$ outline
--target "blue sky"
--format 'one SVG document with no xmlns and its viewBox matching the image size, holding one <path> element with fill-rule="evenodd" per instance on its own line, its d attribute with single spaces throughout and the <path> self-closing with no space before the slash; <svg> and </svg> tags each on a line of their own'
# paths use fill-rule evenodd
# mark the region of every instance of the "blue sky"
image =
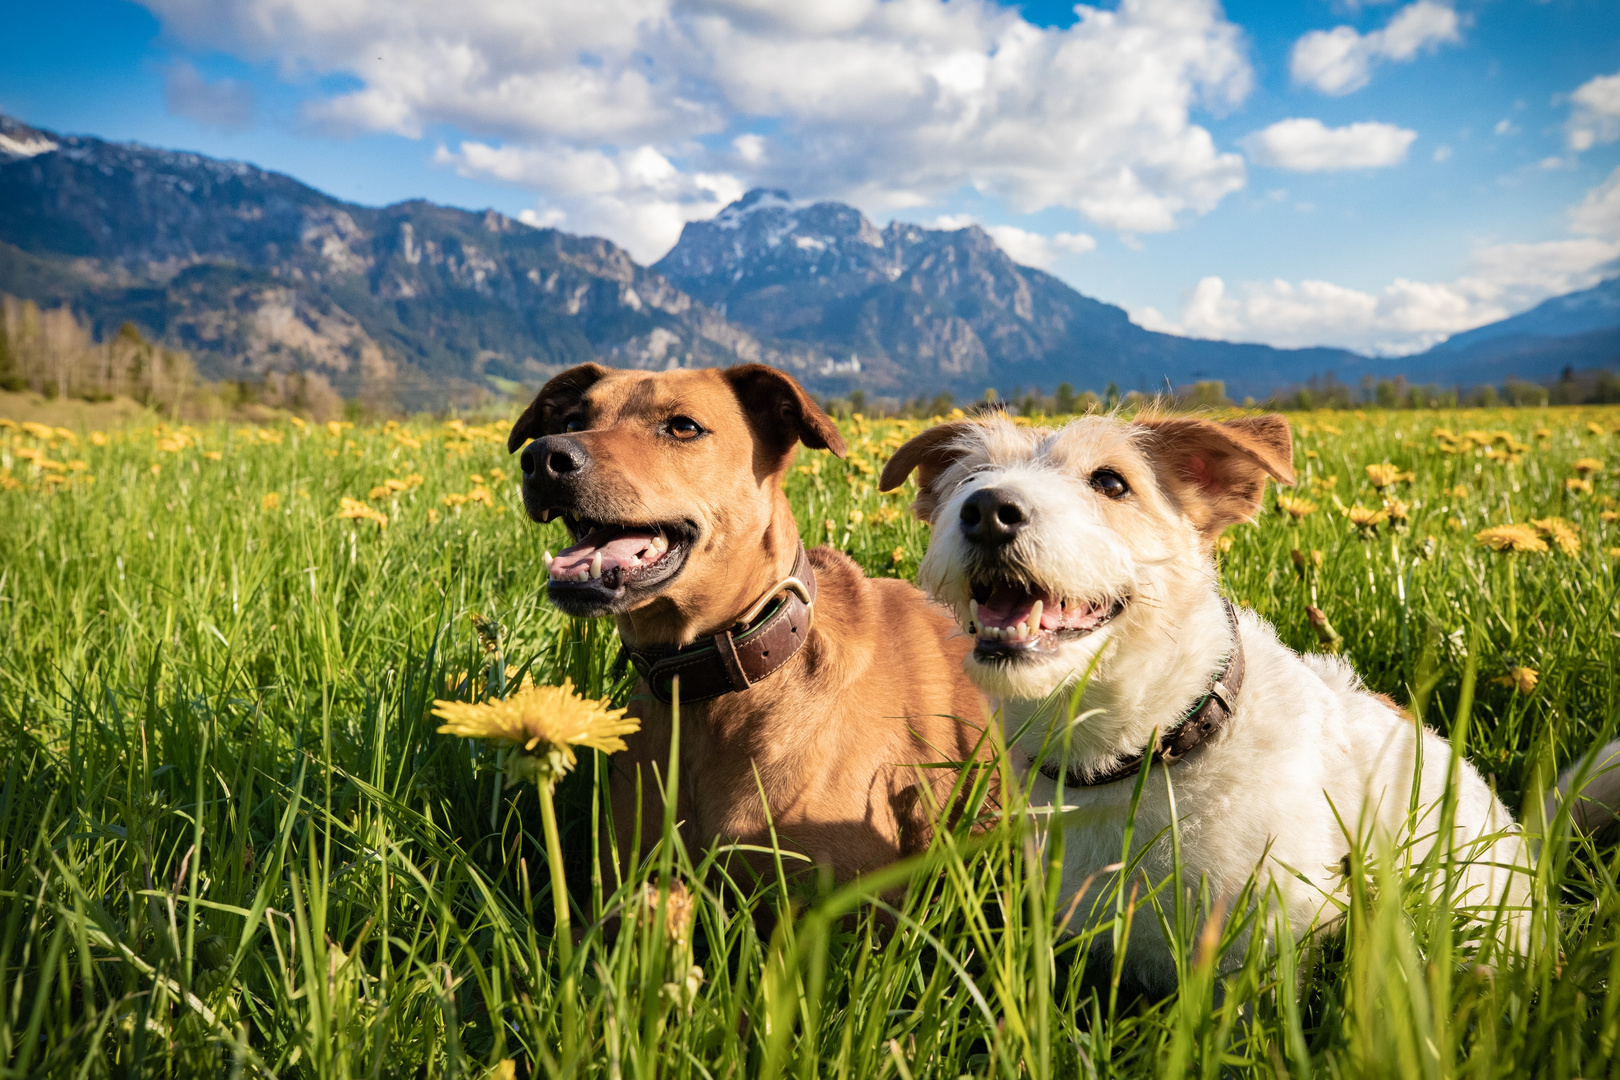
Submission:
<svg viewBox="0 0 1620 1080">
<path fill-rule="evenodd" d="M 649 262 L 672 242 L 682 221 L 705 216 L 757 182 L 855 203 L 876 219 L 987 225 L 1009 251 L 1156 327 L 1215 337 L 1403 353 L 1598 279 L 1620 258 L 1620 5 L 1608 0 L 1418 0 L 1390 3 L 1125 0 L 1080 10 L 1055 2 L 1002 8 L 987 0 L 793 0 L 599 0 L 526 5 L 430 0 L 60 0 L 48 5 L 2 2 L 10 46 L 0 73 L 0 109 L 40 127 L 230 156 L 288 173 L 338 196 L 373 205 L 418 196 L 612 237 Z"/>
</svg>

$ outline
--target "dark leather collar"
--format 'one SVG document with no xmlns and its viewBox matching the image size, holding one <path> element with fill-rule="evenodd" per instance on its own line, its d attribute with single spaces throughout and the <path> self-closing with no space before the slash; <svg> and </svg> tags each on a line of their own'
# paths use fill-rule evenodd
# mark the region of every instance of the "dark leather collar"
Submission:
<svg viewBox="0 0 1620 1080">
<path fill-rule="evenodd" d="M 673 680 L 679 676 L 681 704 L 692 704 L 746 689 L 783 667 L 805 645 L 812 621 L 817 588 L 814 571 L 801 543 L 791 575 L 772 587 L 732 628 L 680 648 L 668 646 L 625 647 L 620 659 L 627 657 L 661 703 L 671 703 Z"/>
<path fill-rule="evenodd" d="M 1184 717 L 1159 737 L 1158 744 L 1151 752 L 1152 761 L 1168 766 L 1174 764 L 1221 728 L 1234 712 L 1245 673 L 1245 661 L 1235 607 L 1223 598 L 1222 602 L 1234 635 L 1234 648 L 1222 668 L 1212 679 L 1205 692 Z M 1108 771 L 1088 778 L 1070 769 L 1061 775 L 1065 786 L 1104 786 L 1137 774 L 1147 753 L 1139 752 L 1121 761 Z M 1060 778 L 1060 767 L 1050 762 L 1041 765 L 1040 772 L 1055 781 Z"/>
</svg>

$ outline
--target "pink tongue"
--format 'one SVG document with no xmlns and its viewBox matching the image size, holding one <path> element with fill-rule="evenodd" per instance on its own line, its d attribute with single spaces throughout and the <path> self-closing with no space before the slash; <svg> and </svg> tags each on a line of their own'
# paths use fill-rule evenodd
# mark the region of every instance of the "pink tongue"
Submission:
<svg viewBox="0 0 1620 1080">
<path fill-rule="evenodd" d="M 1000 628 L 1015 626 L 1027 620 L 1037 599 L 1046 600 L 1045 593 L 1037 594 L 1017 586 L 1004 584 L 996 587 L 985 601 L 978 603 L 978 616 L 981 623 L 986 626 Z M 1043 612 L 1043 625 L 1046 620 Z"/>
<path fill-rule="evenodd" d="M 595 555 L 600 552 L 602 556 L 601 568 L 604 572 L 616 568 L 644 566 L 656 561 L 664 553 L 653 548 L 652 543 L 656 533 L 647 529 L 622 529 L 613 527 L 596 530 L 579 543 L 560 552 L 552 563 L 551 576 L 562 576 L 589 568 Z"/>
<path fill-rule="evenodd" d="M 1040 625 L 1043 630 L 1071 629 L 1076 630 L 1089 629 L 1104 617 L 1108 609 L 1105 605 L 1094 606 L 1073 600 L 1063 603 L 1046 591 L 1032 591 L 1019 586 L 1004 584 L 994 588 L 988 598 L 977 605 L 978 617 L 982 625 L 999 629 L 1019 625 L 1027 620 L 1037 599 L 1043 603 Z"/>
</svg>

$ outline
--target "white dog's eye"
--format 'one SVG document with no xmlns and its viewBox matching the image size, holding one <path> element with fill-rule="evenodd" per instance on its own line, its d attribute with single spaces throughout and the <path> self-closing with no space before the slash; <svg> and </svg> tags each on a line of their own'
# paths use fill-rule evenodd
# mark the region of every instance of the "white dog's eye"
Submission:
<svg viewBox="0 0 1620 1080">
<path fill-rule="evenodd" d="M 1099 469 L 1090 476 L 1090 483 L 1095 489 L 1110 499 L 1116 499 L 1128 494 L 1130 489 L 1121 475 L 1110 469 Z"/>
</svg>

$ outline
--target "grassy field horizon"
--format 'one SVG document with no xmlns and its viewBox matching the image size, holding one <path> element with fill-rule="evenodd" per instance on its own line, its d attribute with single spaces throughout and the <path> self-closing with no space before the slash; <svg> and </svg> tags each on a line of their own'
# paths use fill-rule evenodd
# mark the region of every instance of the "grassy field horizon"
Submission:
<svg viewBox="0 0 1620 1080">
<path fill-rule="evenodd" d="M 601 880 L 592 859 L 603 758 L 587 753 L 557 792 L 575 943 L 558 948 L 536 792 L 504 783 L 492 749 L 436 733 L 435 699 L 486 700 L 528 679 L 623 704 L 612 624 L 570 622 L 544 599 L 540 551 L 563 547 L 563 527 L 524 516 L 503 422 L 312 423 L 288 418 L 260 424 L 151 422 L 95 429 L 0 421 L 0 741 L 0 1069 L 7 1075 L 888 1077 L 1027 1076 L 1620 1076 L 1619 857 L 1613 836 L 1549 838 L 1536 857 L 1536 943 L 1525 956 L 1493 954 L 1443 892 L 1446 864 L 1401 865 L 1401 852 L 1368 852 L 1349 869 L 1342 923 L 1307 946 L 1252 947 L 1239 966 L 1219 967 L 1221 948 L 1255 928 L 1253 911 L 1180 880 L 1149 896 L 1123 896 L 1076 937 L 1053 935 L 1062 904 L 1016 798 L 980 831 L 941 831 L 928 854 L 863 884 L 784 892 L 728 874 L 720 851 L 686 851 L 672 838 L 628 881 Z M 1269 493 L 1259 522 L 1231 530 L 1219 554 L 1222 591 L 1272 622 L 1290 648 L 1341 650 L 1367 682 L 1454 739 L 1515 812 L 1538 803 L 1547 777 L 1620 728 L 1620 407 L 1291 413 L 1298 485 Z M 915 489 L 877 493 L 882 462 L 926 421 L 842 419 L 848 459 L 802 450 L 786 480 L 805 544 L 833 544 L 874 574 L 912 578 L 928 532 L 908 511 Z M 1134 998 L 1116 965 L 1086 953 L 1152 921 L 1179 942 L 1183 989 L 1162 1001 Z"/>
</svg>

